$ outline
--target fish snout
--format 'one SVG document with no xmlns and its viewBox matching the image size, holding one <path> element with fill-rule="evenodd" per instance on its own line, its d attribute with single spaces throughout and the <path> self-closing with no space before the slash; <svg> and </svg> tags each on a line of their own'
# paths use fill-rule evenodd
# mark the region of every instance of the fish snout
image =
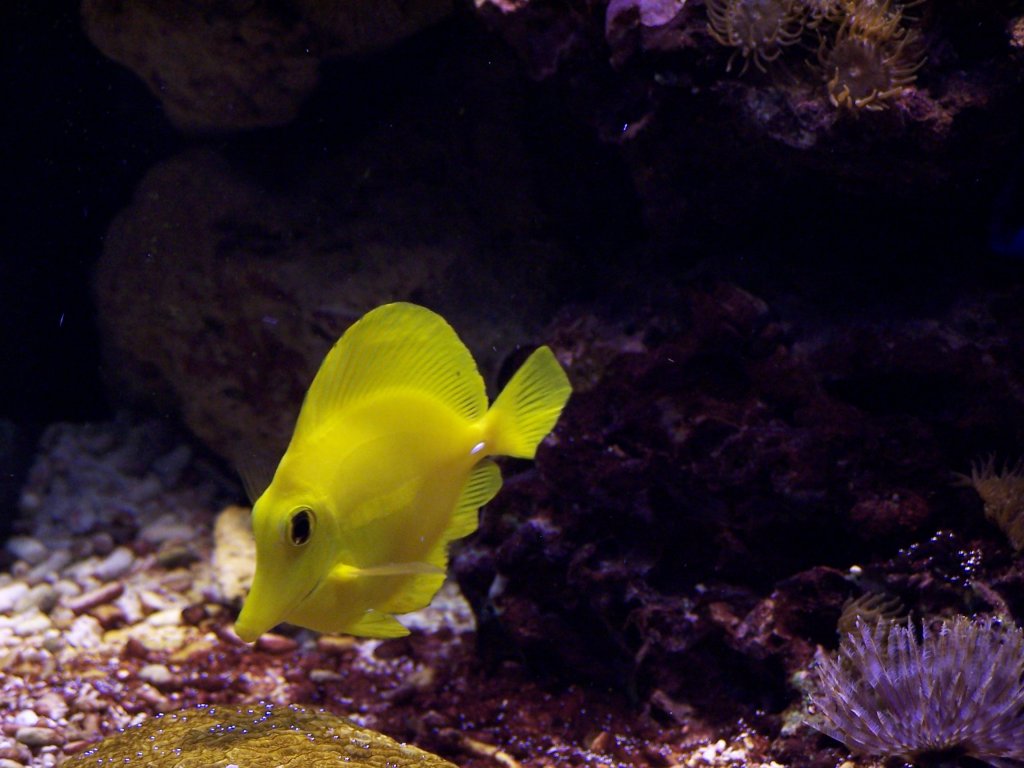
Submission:
<svg viewBox="0 0 1024 768">
<path fill-rule="evenodd" d="M 292 598 L 281 586 L 268 583 L 258 573 L 235 623 L 235 632 L 244 642 L 252 642 L 284 620 L 290 608 L 294 607 Z"/>
</svg>

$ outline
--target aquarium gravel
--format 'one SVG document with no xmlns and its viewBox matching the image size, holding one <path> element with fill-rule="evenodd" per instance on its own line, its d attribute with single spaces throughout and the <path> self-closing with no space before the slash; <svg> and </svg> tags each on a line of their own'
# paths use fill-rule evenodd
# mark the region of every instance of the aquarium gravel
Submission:
<svg viewBox="0 0 1024 768">
<path fill-rule="evenodd" d="M 667 728 L 636 720 L 617 697 L 568 685 L 560 689 L 538 683 L 525 669 L 507 662 L 490 669 L 475 657 L 473 616 L 454 584 L 447 584 L 428 609 L 402 617 L 414 634 L 396 641 L 364 640 L 288 629 L 266 634 L 252 647 L 241 642 L 230 628 L 251 572 L 251 542 L 243 541 L 247 508 L 232 505 L 241 493 L 232 478 L 159 421 L 132 421 L 126 417 L 110 423 L 54 426 L 45 431 L 20 501 L 14 535 L 7 541 L 0 581 L 0 768 L 52 766 L 126 727 L 156 715 L 198 705 L 268 702 L 314 704 L 465 766 L 776 765 L 763 757 L 764 740 L 734 730 L 725 740 L 697 722 Z"/>
</svg>

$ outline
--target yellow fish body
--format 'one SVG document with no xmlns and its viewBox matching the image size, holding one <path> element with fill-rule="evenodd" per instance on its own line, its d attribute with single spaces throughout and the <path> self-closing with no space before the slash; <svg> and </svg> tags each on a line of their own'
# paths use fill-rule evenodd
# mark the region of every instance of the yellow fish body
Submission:
<svg viewBox="0 0 1024 768">
<path fill-rule="evenodd" d="M 476 530 L 478 510 L 501 489 L 500 469 L 486 457 L 498 455 L 533 459 L 538 444 L 553 428 L 571 392 L 569 381 L 550 349 L 541 346 L 525 362 L 489 409 L 483 381 L 468 350 L 441 316 L 416 305 L 395 302 L 374 309 L 350 327 L 326 357 L 307 394 L 291 442 L 266 490 L 254 504 L 252 518 L 257 550 L 254 582 L 234 628 L 243 640 L 252 641 L 282 621 L 316 630 L 372 637 L 396 637 L 409 633 L 393 616 L 426 606 L 444 581 L 448 543 Z"/>
</svg>

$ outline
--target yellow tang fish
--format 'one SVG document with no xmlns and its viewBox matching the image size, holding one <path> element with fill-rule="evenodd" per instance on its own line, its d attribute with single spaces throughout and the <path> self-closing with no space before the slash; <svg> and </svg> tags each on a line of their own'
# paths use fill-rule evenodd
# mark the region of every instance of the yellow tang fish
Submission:
<svg viewBox="0 0 1024 768">
<path fill-rule="evenodd" d="M 292 438 L 268 488 L 254 504 L 252 516 L 257 555 L 253 585 L 235 625 L 238 636 L 250 642 L 282 621 L 316 630 L 372 637 L 398 637 L 409 633 L 393 616 L 427 606 L 444 581 L 448 543 L 476 530 L 479 507 L 494 497 L 501 485 L 500 470 L 487 456 L 534 457 L 539 442 L 552 430 L 571 392 L 569 380 L 549 348 L 540 346 L 519 369 L 489 409 L 484 384 L 469 351 L 442 317 L 418 305 L 397 303 L 377 307 L 351 326 L 327 355 L 306 396 Z"/>
</svg>

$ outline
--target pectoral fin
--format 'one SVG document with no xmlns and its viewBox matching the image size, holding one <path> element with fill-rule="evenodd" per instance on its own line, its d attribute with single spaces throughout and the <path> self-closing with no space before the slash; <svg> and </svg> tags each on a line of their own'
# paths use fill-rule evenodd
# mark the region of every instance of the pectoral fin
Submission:
<svg viewBox="0 0 1024 768">
<path fill-rule="evenodd" d="M 444 575 L 444 569 L 427 562 L 407 562 L 403 563 L 390 563 L 362 568 L 345 564 L 337 564 L 332 571 L 332 579 L 341 581 L 352 580 L 360 578 L 429 575 Z"/>
</svg>

